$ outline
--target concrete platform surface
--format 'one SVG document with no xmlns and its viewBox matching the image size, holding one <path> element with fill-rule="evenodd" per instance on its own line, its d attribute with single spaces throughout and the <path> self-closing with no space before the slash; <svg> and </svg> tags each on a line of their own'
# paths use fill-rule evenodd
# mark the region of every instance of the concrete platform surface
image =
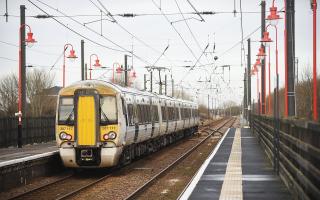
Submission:
<svg viewBox="0 0 320 200">
<path fill-rule="evenodd" d="M 263 199 L 282 199 L 284 200 L 293 199 L 288 190 L 277 175 L 275 174 L 271 165 L 262 149 L 259 145 L 256 137 L 252 135 L 250 128 L 243 128 L 239 129 L 231 128 L 224 136 L 215 149 L 204 163 L 188 186 L 180 197 L 181 200 L 190 199 L 202 199 L 204 200 L 209 199 L 213 200 L 240 199 L 250 200 Z"/>
<path fill-rule="evenodd" d="M 21 148 L 12 147 L 8 148 L 0 148 L 0 167 L 18 163 L 18 162 L 22 162 L 47 156 L 49 156 L 58 153 L 58 149 L 55 141 L 52 141 L 52 142 L 29 145 L 26 145 Z"/>
</svg>

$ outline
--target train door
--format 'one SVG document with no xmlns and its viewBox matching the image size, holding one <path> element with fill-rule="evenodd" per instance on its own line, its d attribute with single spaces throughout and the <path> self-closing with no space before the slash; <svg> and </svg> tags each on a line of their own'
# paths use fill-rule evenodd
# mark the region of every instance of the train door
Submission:
<svg viewBox="0 0 320 200">
<path fill-rule="evenodd" d="M 76 121 L 75 128 L 77 143 L 78 146 L 95 146 L 98 138 L 99 128 L 99 93 L 95 90 L 77 90 L 75 93 L 75 117 Z"/>
</svg>

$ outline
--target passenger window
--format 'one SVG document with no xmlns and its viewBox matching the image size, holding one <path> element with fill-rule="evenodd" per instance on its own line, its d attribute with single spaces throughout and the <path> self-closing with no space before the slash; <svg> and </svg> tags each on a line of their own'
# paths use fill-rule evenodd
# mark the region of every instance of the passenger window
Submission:
<svg viewBox="0 0 320 200">
<path fill-rule="evenodd" d="M 130 126 L 134 125 L 134 112 L 133 105 L 132 104 L 128 104 L 128 110 L 129 124 Z"/>
</svg>

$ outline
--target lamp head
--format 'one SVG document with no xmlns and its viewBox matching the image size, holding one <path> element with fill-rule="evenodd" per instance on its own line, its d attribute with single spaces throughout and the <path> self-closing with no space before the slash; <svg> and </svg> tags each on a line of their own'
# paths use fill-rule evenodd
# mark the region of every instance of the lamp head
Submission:
<svg viewBox="0 0 320 200">
<path fill-rule="evenodd" d="M 32 47 L 35 42 L 36 44 L 36 41 L 33 37 L 33 33 L 32 32 L 28 32 L 27 35 L 27 39 L 25 40 L 26 44 L 28 47 Z"/>
<path fill-rule="evenodd" d="M 72 49 L 71 48 L 69 56 L 66 58 L 69 58 L 71 62 L 74 62 L 77 57 L 75 54 L 75 51 Z"/>
<path fill-rule="evenodd" d="M 277 7 L 273 6 L 271 7 L 270 8 L 270 13 L 267 18 L 267 19 L 270 23 L 271 25 L 276 26 L 278 23 L 279 19 L 281 19 L 279 15 L 278 14 Z"/>
</svg>

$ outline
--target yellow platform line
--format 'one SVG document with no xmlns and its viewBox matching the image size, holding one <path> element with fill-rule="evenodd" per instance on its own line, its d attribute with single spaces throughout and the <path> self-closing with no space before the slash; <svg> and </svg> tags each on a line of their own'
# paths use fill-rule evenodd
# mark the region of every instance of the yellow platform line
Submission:
<svg viewBox="0 0 320 200">
<path fill-rule="evenodd" d="M 242 182 L 241 151 L 241 135 L 240 130 L 241 129 L 237 128 L 235 134 L 233 142 L 231 151 L 228 162 L 225 176 L 221 191 L 219 200 L 243 200 Z"/>
</svg>

